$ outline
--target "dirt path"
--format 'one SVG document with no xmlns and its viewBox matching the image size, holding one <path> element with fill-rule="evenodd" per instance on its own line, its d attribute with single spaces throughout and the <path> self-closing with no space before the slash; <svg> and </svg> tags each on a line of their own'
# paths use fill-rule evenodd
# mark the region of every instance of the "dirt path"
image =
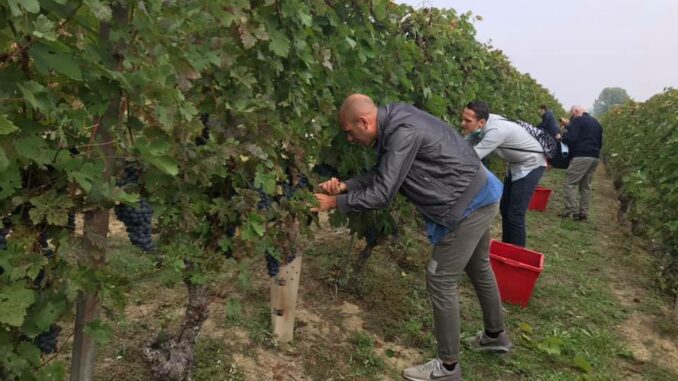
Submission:
<svg viewBox="0 0 678 381">
<path fill-rule="evenodd" d="M 595 177 L 593 207 L 598 220 L 594 221 L 599 237 L 596 242 L 599 252 L 610 258 L 609 267 L 612 291 L 619 301 L 630 313 L 629 318 L 618 326 L 618 331 L 624 339 L 626 346 L 633 356 L 624 366 L 628 373 L 627 380 L 643 380 L 642 368 L 655 364 L 678 375 L 678 339 L 669 306 L 664 303 L 651 303 L 657 300 L 652 278 L 655 274 L 652 268 L 652 256 L 643 245 L 643 241 L 631 235 L 627 226 L 620 226 L 617 219 L 618 202 L 617 195 L 605 167 L 600 166 Z"/>
</svg>

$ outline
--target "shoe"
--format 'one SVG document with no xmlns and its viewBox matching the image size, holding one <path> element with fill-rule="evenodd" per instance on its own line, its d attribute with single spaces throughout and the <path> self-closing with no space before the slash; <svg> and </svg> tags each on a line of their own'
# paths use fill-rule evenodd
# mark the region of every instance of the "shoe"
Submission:
<svg viewBox="0 0 678 381">
<path fill-rule="evenodd" d="M 513 347 L 513 345 L 506 332 L 502 331 L 497 338 L 492 338 L 487 335 L 484 330 L 480 330 L 469 342 L 471 349 L 478 352 L 488 352 L 505 353 L 510 351 Z"/>
<path fill-rule="evenodd" d="M 422 365 L 411 367 L 403 370 L 402 375 L 406 380 L 415 381 L 429 381 L 433 380 L 438 381 L 461 381 L 462 377 L 461 368 L 459 363 L 455 366 L 454 370 L 450 371 L 444 368 L 442 360 L 436 358 Z"/>
<path fill-rule="evenodd" d="M 568 211 L 564 211 L 560 213 L 557 216 L 565 219 L 576 219 L 578 215 L 579 214 L 572 212 Z"/>
<path fill-rule="evenodd" d="M 588 218 L 586 214 L 578 213 L 573 218 L 574 220 L 579 221 L 587 221 Z"/>
</svg>

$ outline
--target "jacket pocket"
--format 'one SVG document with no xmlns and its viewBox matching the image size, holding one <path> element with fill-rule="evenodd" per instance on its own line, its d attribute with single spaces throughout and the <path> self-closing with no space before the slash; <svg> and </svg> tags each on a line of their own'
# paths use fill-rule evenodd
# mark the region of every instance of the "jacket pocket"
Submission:
<svg viewBox="0 0 678 381">
<path fill-rule="evenodd" d="M 449 197 L 450 193 L 447 186 L 445 186 L 442 182 L 426 173 L 423 169 L 417 168 L 412 168 L 413 175 L 417 178 L 417 182 L 425 186 L 431 190 L 435 190 L 440 196 Z"/>
</svg>

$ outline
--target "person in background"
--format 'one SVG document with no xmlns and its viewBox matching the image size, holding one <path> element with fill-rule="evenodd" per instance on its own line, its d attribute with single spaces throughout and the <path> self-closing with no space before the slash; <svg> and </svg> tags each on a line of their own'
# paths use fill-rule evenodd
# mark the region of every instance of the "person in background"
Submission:
<svg viewBox="0 0 678 381">
<path fill-rule="evenodd" d="M 471 341 L 471 349 L 487 352 L 508 352 L 513 346 L 505 330 L 500 298 L 495 278 L 489 260 L 490 226 L 497 212 L 501 191 L 501 182 L 483 166 L 475 152 L 457 131 L 441 120 L 410 105 L 398 103 L 377 107 L 369 96 L 355 93 L 344 100 L 339 113 L 339 123 L 348 141 L 377 149 L 377 166 L 373 172 L 344 181 L 334 178 L 318 185 L 325 192 L 314 194 L 319 205 L 314 211 L 325 211 L 338 207 L 342 213 L 367 211 L 387 207 L 399 191 L 425 216 L 427 236 L 433 246 L 432 257 L 427 268 L 427 287 L 432 305 L 435 336 L 437 340 L 437 358 L 423 364 L 404 369 L 402 374 L 405 379 L 413 381 L 457 381 L 462 379 L 459 358 L 460 321 L 458 287 L 459 279 L 465 271 L 474 285 L 483 313 L 484 328 Z"/>
<path fill-rule="evenodd" d="M 507 162 L 507 171 L 500 206 L 500 210 L 502 218 L 502 241 L 524 247 L 526 243 L 526 235 L 525 216 L 532 196 L 546 167 L 546 161 L 541 144 L 520 125 L 499 115 L 491 114 L 487 103 L 480 101 L 473 101 L 468 104 L 463 112 L 461 126 L 465 133 L 472 137 L 470 141 L 481 160 L 493 152 Z"/>
<path fill-rule="evenodd" d="M 588 220 L 588 215 L 591 196 L 591 187 L 593 176 L 598 164 L 603 142 L 603 132 L 602 127 L 596 119 L 588 114 L 582 106 L 575 106 L 570 109 L 572 117 L 567 128 L 567 132 L 563 137 L 562 141 L 568 145 L 570 154 L 572 158 L 566 173 L 563 188 L 565 199 L 564 209 L 558 216 L 583 221 Z M 577 205 L 577 188 L 579 192 L 579 202 Z"/>
<path fill-rule="evenodd" d="M 546 105 L 540 105 L 539 110 L 542 120 L 536 127 L 542 129 L 548 133 L 558 142 L 561 138 L 561 134 L 557 123 L 552 111 L 548 109 Z"/>
<path fill-rule="evenodd" d="M 562 135 L 565 129 L 566 129 L 570 122 L 570 119 L 569 119 L 565 117 L 561 117 L 559 120 L 559 126 L 561 134 Z"/>
</svg>

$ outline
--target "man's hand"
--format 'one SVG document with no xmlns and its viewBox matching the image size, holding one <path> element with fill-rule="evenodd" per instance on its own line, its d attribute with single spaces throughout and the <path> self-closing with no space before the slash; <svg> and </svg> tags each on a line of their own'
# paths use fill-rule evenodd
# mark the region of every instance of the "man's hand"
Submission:
<svg viewBox="0 0 678 381">
<path fill-rule="evenodd" d="M 321 212 L 330 210 L 337 207 L 336 195 L 328 195 L 320 193 L 315 193 L 314 195 L 319 204 L 318 208 L 312 208 L 311 211 L 314 212 Z"/>
<path fill-rule="evenodd" d="M 329 180 L 319 184 L 320 189 L 325 193 L 329 195 L 335 195 L 340 194 L 347 191 L 347 185 L 338 179 L 334 177 Z"/>
</svg>

